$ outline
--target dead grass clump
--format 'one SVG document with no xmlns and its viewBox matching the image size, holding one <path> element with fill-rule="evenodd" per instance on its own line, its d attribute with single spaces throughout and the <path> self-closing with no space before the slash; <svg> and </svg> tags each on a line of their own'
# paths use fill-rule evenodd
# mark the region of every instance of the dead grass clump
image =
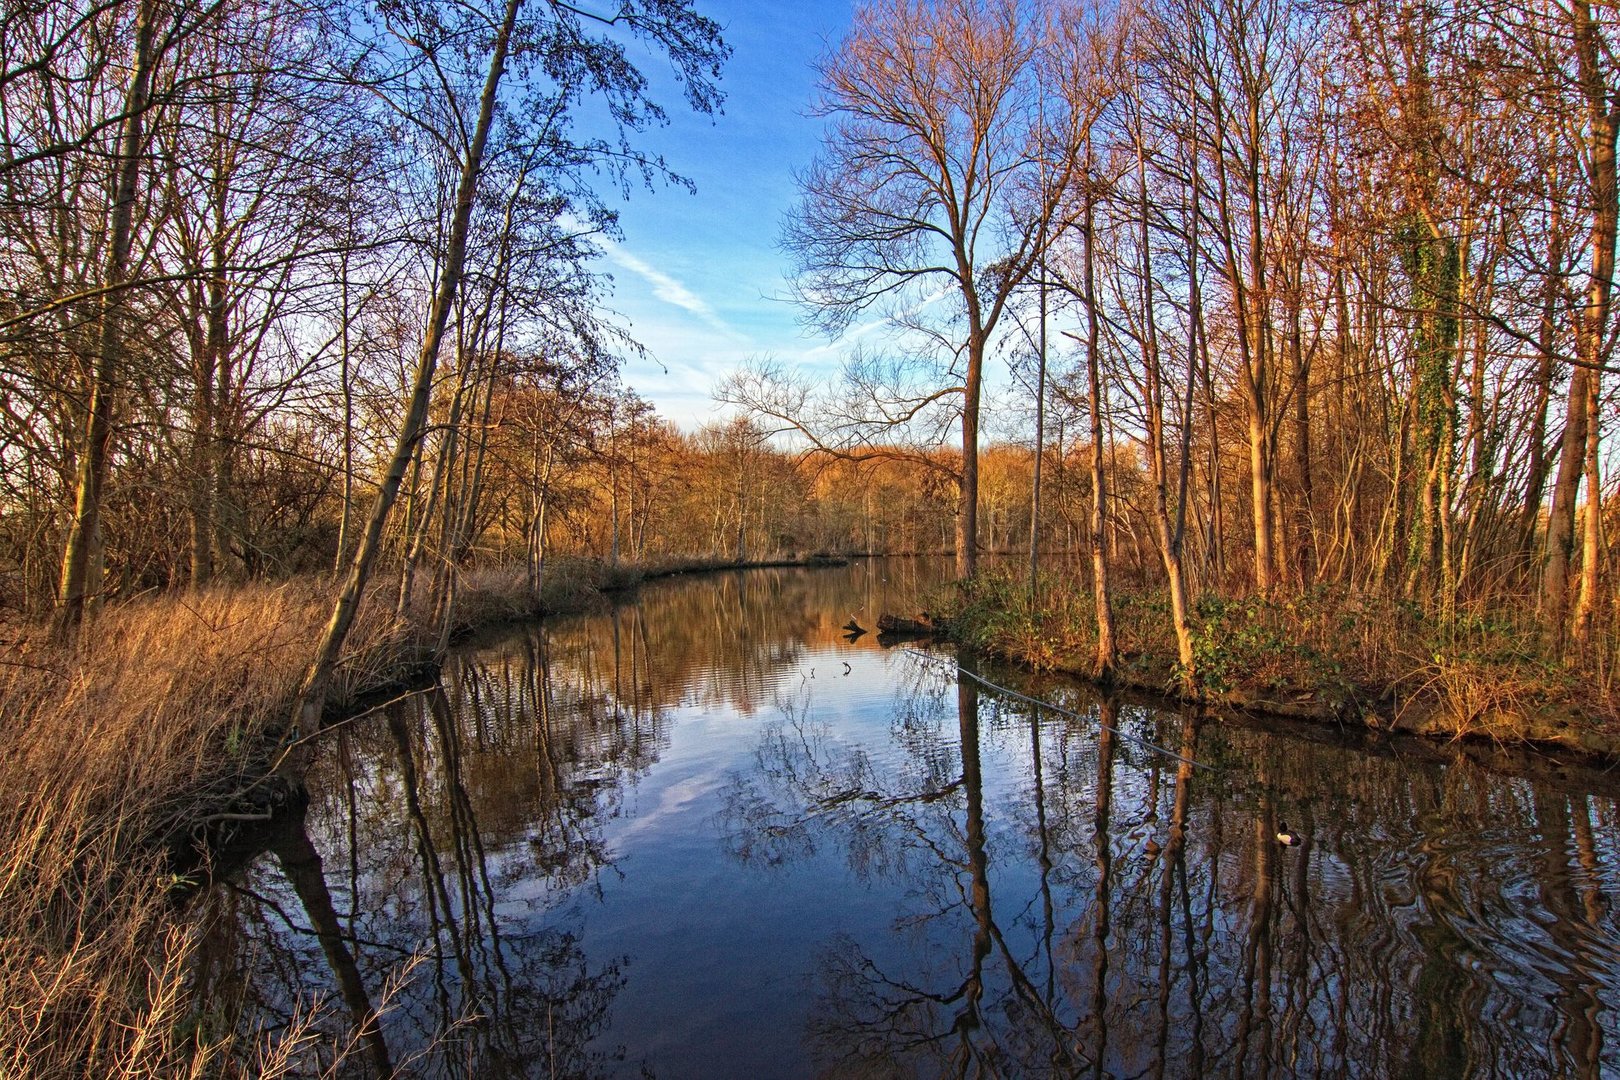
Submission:
<svg viewBox="0 0 1620 1080">
<path fill-rule="evenodd" d="M 521 563 L 468 568 L 459 577 L 455 601 L 454 620 L 458 628 L 475 628 L 491 623 L 531 617 L 539 613 L 539 602 L 530 589 L 526 569 Z"/>
<path fill-rule="evenodd" d="M 169 898 L 174 881 L 164 862 L 160 843 L 178 828 L 222 805 L 263 767 L 266 746 L 283 725 L 330 601 L 318 581 L 278 586 L 249 586 L 134 602 L 105 612 L 71 646 L 52 645 L 39 632 L 0 653 L 0 1020 L 0 1076 L 187 1075 L 206 1067 L 222 1049 L 182 1035 L 180 1016 L 187 1007 L 183 974 L 196 937 Z M 368 605 L 357 625 L 335 692 L 352 697 L 385 676 L 405 637 L 384 605 Z"/>
</svg>

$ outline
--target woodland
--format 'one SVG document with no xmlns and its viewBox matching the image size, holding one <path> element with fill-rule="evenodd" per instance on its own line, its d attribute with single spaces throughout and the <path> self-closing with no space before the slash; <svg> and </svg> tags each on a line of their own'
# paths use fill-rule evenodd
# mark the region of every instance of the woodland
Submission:
<svg viewBox="0 0 1620 1080">
<path fill-rule="evenodd" d="M 619 376 L 623 359 L 646 349 L 615 319 L 599 239 L 616 237 L 615 193 L 687 183 L 637 138 L 678 111 L 718 112 L 729 48 L 698 0 L 385 0 L 35 0 L 7 5 L 0 36 L 0 691 L 6 916 L 4 1073 L 219 1071 L 251 1050 L 268 1074 L 292 1059 L 180 1032 L 187 932 L 168 908 L 162 859 L 128 873 L 188 819 L 225 815 L 289 745 L 481 616 L 546 610 L 545 590 L 681 560 L 733 563 L 834 554 L 955 552 L 960 634 L 1028 661 L 1197 697 L 1232 692 L 1332 705 L 1428 698 L 1460 733 L 1523 738 L 1511 717 L 1573 708 L 1574 745 L 1614 746 L 1619 612 L 1607 507 L 1615 504 L 1613 279 L 1619 202 L 1620 18 L 1611 6 L 1555 0 L 871 0 L 818 65 L 823 141 L 780 232 L 790 286 L 807 321 L 833 338 L 875 320 L 830 382 L 761 356 L 716 386 L 716 420 L 693 432 L 666 421 Z"/>
</svg>

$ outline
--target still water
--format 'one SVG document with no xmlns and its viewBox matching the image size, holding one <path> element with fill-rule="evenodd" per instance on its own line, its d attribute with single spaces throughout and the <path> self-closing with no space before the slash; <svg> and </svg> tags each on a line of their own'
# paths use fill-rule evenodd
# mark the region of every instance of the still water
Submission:
<svg viewBox="0 0 1620 1080">
<path fill-rule="evenodd" d="M 1194 719 L 984 667 L 967 657 L 841 633 L 852 614 L 869 627 L 883 609 L 904 612 L 947 568 L 929 560 L 887 560 L 822 570 L 761 570 L 660 582 L 610 612 L 520 628 L 458 651 L 435 689 L 333 734 L 310 778 L 311 806 L 240 872 L 208 893 L 213 928 L 198 979 L 241 1024 L 275 1027 L 319 993 L 338 1037 L 380 1008 L 382 1021 L 357 1042 L 348 1070 L 451 1077 L 1620 1076 L 1620 819 L 1610 778 L 1499 756 L 1506 773 L 1456 749 L 1398 742 L 1369 746 L 1320 731 Z M 1063 706 L 1041 711 L 959 674 L 959 666 Z"/>
</svg>

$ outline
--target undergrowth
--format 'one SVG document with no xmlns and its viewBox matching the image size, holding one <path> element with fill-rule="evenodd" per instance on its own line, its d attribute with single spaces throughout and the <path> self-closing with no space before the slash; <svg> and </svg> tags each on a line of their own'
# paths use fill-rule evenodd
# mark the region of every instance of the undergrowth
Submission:
<svg viewBox="0 0 1620 1080">
<path fill-rule="evenodd" d="M 1356 703 L 1369 710 L 1398 711 L 1418 702 L 1446 717 L 1457 731 L 1512 737 L 1512 719 L 1557 706 L 1584 717 L 1590 727 L 1620 728 L 1606 682 L 1588 656 L 1558 659 L 1547 654 L 1532 602 L 1501 602 L 1437 613 L 1402 599 L 1319 585 L 1291 598 L 1201 596 L 1190 617 L 1195 668 L 1204 691 L 1212 696 L 1263 704 L 1306 699 L 1334 708 Z M 1037 668 L 1090 672 L 1096 648 L 1096 619 L 1089 578 L 1081 574 L 1044 574 L 1032 604 L 1027 576 L 997 568 L 950 588 L 936 602 L 962 643 L 1019 659 Z M 1175 693 L 1181 675 L 1169 604 L 1160 591 L 1119 590 L 1112 599 L 1121 674 L 1132 683 Z"/>
</svg>

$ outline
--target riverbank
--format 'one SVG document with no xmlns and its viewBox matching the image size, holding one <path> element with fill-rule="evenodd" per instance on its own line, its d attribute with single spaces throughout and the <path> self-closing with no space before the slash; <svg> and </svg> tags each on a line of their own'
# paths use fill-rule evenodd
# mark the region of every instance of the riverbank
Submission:
<svg viewBox="0 0 1620 1080">
<path fill-rule="evenodd" d="M 0 638 L 0 937 L 0 1075 L 30 1077 L 188 1075 L 251 1061 L 254 1076 L 301 1075 L 308 1064 L 300 1027 L 244 1042 L 227 1018 L 203 1016 L 187 995 L 187 967 L 204 930 L 171 900 L 178 885 L 172 847 L 272 815 L 278 794 L 265 780 L 279 761 L 296 691 L 331 603 L 330 582 L 312 577 L 274 585 L 259 583 L 137 599 L 102 612 L 91 634 L 70 645 L 53 644 L 43 627 L 11 624 Z M 712 559 L 612 566 L 593 560 L 556 559 L 549 565 L 542 593 L 533 596 L 520 569 L 473 570 L 464 574 L 452 623 L 454 637 L 505 621 L 587 609 L 609 594 L 657 577 L 754 565 Z M 394 610 L 393 591 L 380 581 L 367 596 L 337 673 L 327 715 L 334 720 L 431 676 L 437 630 Z"/>
<path fill-rule="evenodd" d="M 1194 657 L 1206 704 L 1252 713 L 1448 739 L 1537 746 L 1607 765 L 1620 760 L 1620 712 L 1610 674 L 1600 663 L 1557 662 L 1541 654 L 1532 603 L 1459 611 L 1442 619 L 1404 601 L 1317 589 L 1296 600 L 1202 598 L 1194 615 Z M 1035 670 L 1091 678 L 1095 675 L 1096 625 L 1090 586 L 1054 576 L 1042 579 L 1033 604 L 1025 576 L 994 570 L 944 596 L 935 610 L 948 620 L 951 636 L 960 643 Z M 1158 594 L 1123 591 L 1114 600 L 1120 662 L 1115 684 L 1181 700 L 1180 671 L 1167 602 Z"/>
</svg>

